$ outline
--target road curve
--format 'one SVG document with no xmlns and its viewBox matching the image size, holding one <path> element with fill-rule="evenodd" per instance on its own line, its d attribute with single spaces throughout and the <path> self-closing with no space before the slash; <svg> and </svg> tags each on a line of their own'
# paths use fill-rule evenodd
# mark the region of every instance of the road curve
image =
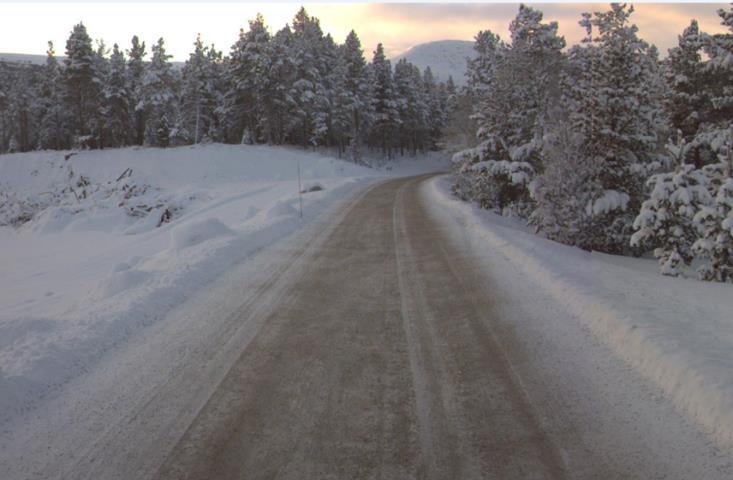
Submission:
<svg viewBox="0 0 733 480">
<path fill-rule="evenodd" d="M 454 253 L 428 218 L 419 200 L 417 187 L 423 177 L 387 181 L 372 189 L 353 206 L 293 282 L 281 305 L 267 318 L 259 334 L 246 348 L 158 471 L 156 479 L 261 478 L 321 479 L 326 478 L 421 478 L 434 479 L 507 478 L 564 478 L 563 461 L 551 438 L 544 434 L 533 406 L 514 373 L 505 351 L 515 343 L 509 334 L 491 330 L 492 301 L 472 283 L 460 255 Z"/>
</svg>

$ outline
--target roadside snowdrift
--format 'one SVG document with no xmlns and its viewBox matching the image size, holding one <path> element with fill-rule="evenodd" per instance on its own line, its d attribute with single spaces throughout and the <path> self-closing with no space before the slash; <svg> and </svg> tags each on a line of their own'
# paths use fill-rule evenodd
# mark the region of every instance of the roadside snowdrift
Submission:
<svg viewBox="0 0 733 480">
<path fill-rule="evenodd" d="M 521 224 L 455 199 L 451 196 L 448 177 L 439 177 L 427 184 L 425 192 L 437 214 L 449 214 L 464 228 L 455 235 L 467 235 L 478 258 L 499 254 L 517 268 L 522 278 L 547 292 L 630 365 L 661 388 L 679 409 L 703 427 L 720 445 L 733 446 L 733 291 L 731 285 L 700 282 L 692 279 L 677 279 L 658 276 L 654 259 L 638 259 L 586 252 L 538 237 Z M 500 271 L 492 270 L 490 275 L 500 281 L 505 280 Z M 515 281 L 513 276 L 506 274 L 506 281 Z"/>
<path fill-rule="evenodd" d="M 81 152 L 67 157 L 69 152 L 38 152 L 0 156 L 0 191 L 6 201 L 0 201 L 0 413 L 0 424 L 30 407 L 55 387 L 90 369 L 106 351 L 164 316 L 166 312 L 231 266 L 303 226 L 331 204 L 350 195 L 379 172 L 320 155 L 292 149 L 255 146 L 208 145 L 160 150 L 139 148 Z M 299 161 L 305 185 L 319 184 L 322 190 L 303 193 L 304 219 L 299 218 L 297 167 Z"/>
</svg>

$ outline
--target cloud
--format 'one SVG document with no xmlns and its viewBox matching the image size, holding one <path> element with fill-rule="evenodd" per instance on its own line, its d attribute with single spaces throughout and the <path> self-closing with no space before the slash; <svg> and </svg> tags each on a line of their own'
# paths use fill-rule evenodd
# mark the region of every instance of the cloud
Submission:
<svg viewBox="0 0 733 480">
<path fill-rule="evenodd" d="M 104 38 L 109 46 L 116 42 L 127 49 L 131 35 L 137 34 L 149 44 L 162 35 L 176 60 L 186 60 L 196 33 L 200 32 L 205 42 L 213 42 L 226 52 L 235 41 L 240 27 L 247 28 L 247 22 L 260 10 L 272 29 L 277 30 L 292 19 L 300 6 L 296 3 L 271 2 L 254 4 L 232 1 L 208 4 L 192 0 L 172 5 L 170 0 L 166 3 L 154 2 L 133 4 L 121 2 L 30 2 L 3 3 L 3 27 L 0 31 L 0 51 L 44 54 L 47 39 L 53 40 L 60 54 L 73 24 L 83 20 L 94 38 Z M 362 41 L 366 55 L 369 59 L 378 42 L 382 42 L 388 55 L 394 56 L 417 44 L 442 39 L 472 40 L 479 30 L 492 30 L 504 39 L 508 38 L 508 26 L 518 10 L 519 3 L 490 4 L 472 3 L 456 4 L 455 3 L 391 4 L 307 3 L 306 7 L 310 14 L 320 18 L 323 29 L 332 35 L 336 41 L 342 42 L 351 29 L 355 29 Z M 729 8 L 723 4 L 645 4 L 637 4 L 632 20 L 639 26 L 641 37 L 658 46 L 662 54 L 677 42 L 677 37 L 692 18 L 696 18 L 705 32 L 716 33 L 724 30 L 716 13 L 718 8 Z M 578 24 L 581 12 L 608 9 L 608 4 L 543 3 L 530 5 L 544 12 L 545 21 L 558 21 L 560 34 L 564 35 L 568 44 L 577 43 L 585 34 Z"/>
<path fill-rule="evenodd" d="M 518 10 L 519 4 L 417 4 L 370 4 L 363 14 L 370 20 L 363 22 L 366 40 L 370 40 L 372 34 L 377 35 L 381 33 L 387 44 L 387 38 L 392 49 L 387 52 L 393 55 L 412 46 L 426 41 L 442 39 L 458 39 L 471 40 L 479 30 L 492 30 L 505 39 L 509 36 L 508 27 Z M 640 28 L 640 36 L 649 42 L 657 45 L 663 54 L 677 42 L 677 37 L 693 18 L 698 19 L 703 30 L 713 33 L 724 31 L 716 11 L 727 6 L 720 4 L 643 4 L 636 5 L 632 20 Z M 608 10 L 608 4 L 592 3 L 564 3 L 552 4 L 542 3 L 529 5 L 543 12 L 545 21 L 558 21 L 560 35 L 564 35 L 569 45 L 579 42 L 586 33 L 578 24 L 582 12 Z"/>
</svg>

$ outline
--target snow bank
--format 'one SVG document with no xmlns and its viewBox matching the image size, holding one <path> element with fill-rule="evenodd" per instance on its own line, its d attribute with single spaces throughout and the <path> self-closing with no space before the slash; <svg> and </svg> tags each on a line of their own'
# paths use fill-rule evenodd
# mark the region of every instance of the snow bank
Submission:
<svg viewBox="0 0 733 480">
<path fill-rule="evenodd" d="M 235 264 L 296 231 L 334 203 L 361 189 L 365 183 L 383 173 L 304 150 L 255 146 L 213 145 L 166 149 L 138 148 L 80 152 L 67 158 L 68 152 L 36 152 L 0 156 L 0 197 L 13 201 L 0 206 L 0 424 L 7 422 L 79 374 L 89 371 L 107 352 L 165 316 L 167 312 Z M 298 162 L 306 185 L 320 184 L 323 190 L 303 195 L 303 220 L 292 206 L 298 203 Z M 2 223 L 12 217 L 19 221 Z"/>
<path fill-rule="evenodd" d="M 656 272 L 656 262 L 652 259 L 639 259 L 586 252 L 538 237 L 525 226 L 451 197 L 448 179 L 442 176 L 430 182 L 425 189 L 433 209 L 456 219 L 465 229 L 457 234 L 468 235 L 478 255 L 501 255 L 512 264 L 531 282 L 548 293 L 631 366 L 663 390 L 679 410 L 692 419 L 725 448 L 733 447 L 733 306 L 733 289 L 732 285 L 704 283 L 695 280 L 660 277 Z M 501 280 L 501 271 L 491 271 L 491 275 Z"/>
<path fill-rule="evenodd" d="M 298 211 L 292 206 L 290 202 L 280 201 L 267 211 L 267 218 L 270 219 L 276 218 L 282 216 L 293 216 L 298 214 Z"/>
<path fill-rule="evenodd" d="M 222 236 L 234 235 L 234 232 L 217 218 L 208 218 L 201 220 L 192 222 L 182 225 L 174 227 L 171 231 L 171 239 L 170 248 L 173 250 L 179 250 Z"/>
<path fill-rule="evenodd" d="M 143 285 L 150 276 L 148 272 L 126 269 L 115 271 L 108 277 L 101 282 L 99 289 L 99 298 L 103 299 L 107 299 L 134 287 Z"/>
</svg>

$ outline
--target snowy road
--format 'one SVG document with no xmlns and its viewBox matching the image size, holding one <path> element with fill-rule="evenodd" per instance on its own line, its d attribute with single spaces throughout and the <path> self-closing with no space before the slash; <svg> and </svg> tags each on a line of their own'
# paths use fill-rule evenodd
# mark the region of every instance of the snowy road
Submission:
<svg viewBox="0 0 733 480">
<path fill-rule="evenodd" d="M 462 478 L 730 478 L 731 460 L 677 413 L 670 403 L 573 321 L 552 332 L 543 327 L 543 315 L 562 316 L 561 308 L 528 287 L 523 302 L 502 293 L 517 271 L 495 271 L 486 277 L 468 248 L 445 230 L 456 227 L 426 208 L 422 177 L 384 181 L 371 187 L 296 236 L 235 267 L 138 338 L 117 349 L 87 374 L 65 387 L 63 393 L 0 433 L 0 478 L 158 478 L 162 479 L 257 478 Z"/>
</svg>

